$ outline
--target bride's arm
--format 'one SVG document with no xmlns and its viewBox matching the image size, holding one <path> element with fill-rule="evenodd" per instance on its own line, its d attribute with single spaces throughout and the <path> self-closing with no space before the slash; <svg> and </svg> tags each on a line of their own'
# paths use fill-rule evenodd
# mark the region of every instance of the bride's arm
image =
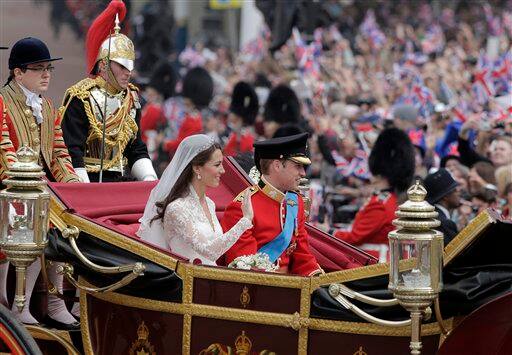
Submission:
<svg viewBox="0 0 512 355">
<path fill-rule="evenodd" d="M 195 221 L 197 217 L 190 209 L 179 204 L 171 203 L 166 210 L 164 220 L 164 229 L 167 238 L 180 238 L 187 243 L 190 248 L 202 256 L 211 260 L 216 260 L 230 248 L 246 230 L 252 227 L 252 222 L 243 216 L 231 229 L 219 237 L 216 237 L 214 232 L 210 229 L 206 231 L 198 227 Z M 211 218 L 217 218 L 214 213 Z"/>
</svg>

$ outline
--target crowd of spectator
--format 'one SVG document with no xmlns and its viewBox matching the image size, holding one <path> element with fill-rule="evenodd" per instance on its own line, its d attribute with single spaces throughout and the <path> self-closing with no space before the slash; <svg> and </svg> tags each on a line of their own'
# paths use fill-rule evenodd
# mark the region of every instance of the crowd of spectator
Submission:
<svg viewBox="0 0 512 355">
<path fill-rule="evenodd" d="M 368 157 L 382 129 L 393 126 L 406 132 L 415 148 L 415 176 L 430 181 L 430 187 L 440 194 L 435 202 L 454 224 L 451 228 L 459 230 L 485 208 L 492 207 L 506 218 L 511 218 L 512 198 L 512 1 L 458 1 L 438 3 L 419 1 L 376 2 L 380 6 L 359 8 L 356 3 L 332 2 L 339 6 L 338 20 L 328 27 L 315 29 L 313 36 L 307 36 L 295 28 L 286 44 L 274 52 L 268 50 L 272 33 L 267 30 L 235 54 L 226 48 L 209 48 L 200 42 L 192 44 L 174 58 L 155 64 L 154 72 L 144 85 L 143 94 L 145 102 L 141 127 L 158 172 L 165 168 L 179 142 L 188 135 L 203 132 L 214 137 L 248 172 L 252 165 L 252 141 L 304 131 L 310 132 L 310 152 L 313 163 L 308 171 L 311 187 L 311 222 L 331 231 L 349 229 L 358 211 L 370 197 L 375 188 L 374 180 L 368 167 Z M 440 193 L 437 178 L 448 184 Z"/>
</svg>

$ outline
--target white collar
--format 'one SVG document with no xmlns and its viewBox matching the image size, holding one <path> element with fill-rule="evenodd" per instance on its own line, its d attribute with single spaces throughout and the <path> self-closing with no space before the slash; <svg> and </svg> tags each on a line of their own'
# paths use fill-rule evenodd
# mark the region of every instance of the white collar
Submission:
<svg viewBox="0 0 512 355">
<path fill-rule="evenodd" d="M 42 98 L 37 94 L 31 91 L 24 87 L 21 83 L 17 82 L 17 83 L 22 90 L 26 98 L 26 103 L 28 106 L 32 108 L 32 112 L 38 123 L 39 124 L 41 123 L 43 118 L 42 115 Z"/>
</svg>

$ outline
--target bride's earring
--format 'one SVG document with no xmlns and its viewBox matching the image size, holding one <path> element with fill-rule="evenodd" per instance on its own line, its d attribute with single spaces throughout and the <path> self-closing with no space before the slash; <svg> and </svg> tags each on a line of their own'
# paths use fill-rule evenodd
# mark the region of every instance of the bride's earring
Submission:
<svg viewBox="0 0 512 355">
<path fill-rule="evenodd" d="M 197 179 L 200 180 L 203 178 L 201 176 L 198 172 L 197 177 Z"/>
</svg>

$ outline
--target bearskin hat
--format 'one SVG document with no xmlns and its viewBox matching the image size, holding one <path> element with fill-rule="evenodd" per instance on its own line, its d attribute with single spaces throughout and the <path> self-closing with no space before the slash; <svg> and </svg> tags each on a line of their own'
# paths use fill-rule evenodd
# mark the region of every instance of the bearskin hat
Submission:
<svg viewBox="0 0 512 355">
<path fill-rule="evenodd" d="M 171 63 L 164 61 L 159 64 L 155 68 L 151 75 L 149 85 L 159 92 L 166 99 L 174 95 L 177 81 L 177 75 Z"/>
<path fill-rule="evenodd" d="M 274 138 L 290 136 L 299 134 L 304 133 L 304 129 L 303 131 L 298 125 L 294 124 L 284 124 L 276 130 L 272 138 Z"/>
<path fill-rule="evenodd" d="M 255 91 L 251 85 L 245 82 L 241 81 L 235 85 L 233 90 L 230 107 L 230 111 L 239 116 L 243 119 L 244 125 L 250 126 L 250 125 L 254 124 L 259 108 L 259 102 L 258 97 Z"/>
<path fill-rule="evenodd" d="M 298 123 L 301 117 L 301 110 L 300 103 L 294 91 L 289 87 L 285 85 L 279 85 L 271 90 L 265 105 L 264 118 L 267 121 L 274 121 L 281 124 L 288 123 Z"/>
<path fill-rule="evenodd" d="M 405 191 L 411 185 L 415 170 L 415 153 L 413 145 L 407 134 L 402 130 L 395 128 L 389 128 L 382 131 L 378 137 L 372 150 L 369 157 L 369 169 L 374 176 L 379 175 L 386 178 L 393 189 L 399 192 Z"/>
<path fill-rule="evenodd" d="M 189 70 L 183 79 L 182 88 L 182 96 L 190 99 L 197 109 L 202 109 L 208 106 L 213 96 L 214 85 L 213 80 L 208 71 L 201 67 L 196 67 Z"/>
</svg>

